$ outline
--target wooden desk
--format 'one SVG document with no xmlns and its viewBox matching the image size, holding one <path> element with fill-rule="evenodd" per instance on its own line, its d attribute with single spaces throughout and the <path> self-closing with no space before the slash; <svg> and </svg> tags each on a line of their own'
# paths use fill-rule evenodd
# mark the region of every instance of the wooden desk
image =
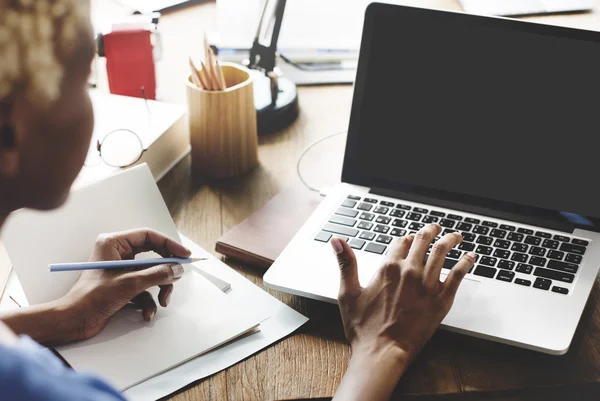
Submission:
<svg viewBox="0 0 600 401">
<path fill-rule="evenodd" d="M 179 229 L 206 249 L 211 251 L 219 237 L 262 206 L 281 190 L 296 181 L 295 161 L 304 147 L 315 139 L 347 128 L 352 91 L 350 86 L 299 88 L 301 115 L 296 123 L 282 132 L 260 139 L 260 167 L 246 176 L 224 182 L 196 182 L 191 178 L 189 157 L 178 165 L 160 182 L 160 188 Z M 343 376 L 350 351 L 345 343 L 337 307 L 277 292 L 269 292 L 311 319 L 299 332 L 250 358 L 173 396 L 172 400 L 268 400 L 331 397 Z M 485 342 L 440 331 L 399 384 L 398 393 L 440 394 L 492 390 L 499 377 L 478 377 L 478 371 L 469 371 L 469 364 L 485 364 L 486 356 L 490 349 Z M 216 18 L 215 4 L 210 3 L 162 16 L 160 25 L 164 46 L 164 55 L 158 66 L 159 92 L 164 100 L 185 103 L 183 79 L 187 72 L 186 57 L 190 54 L 199 54 L 202 50 L 202 32 L 214 30 Z M 561 366 L 557 359 L 497 345 L 496 353 L 506 354 L 505 364 L 515 364 L 514 374 L 517 375 L 541 359 L 557 366 L 557 378 L 568 363 Z M 600 13 L 535 17 L 539 21 L 592 29 L 600 29 Z M 96 17 L 100 19 L 123 13 L 122 9 L 106 0 L 96 0 L 93 7 Z M 459 10 L 457 2 L 449 0 L 406 1 L 407 4 Z M 329 166 L 324 157 L 322 170 L 332 183 L 339 178 L 339 158 Z M 488 399 L 501 400 L 531 399 L 534 393 L 509 393 L 488 395 Z M 228 263 L 234 268 L 262 287 L 261 274 Z M 535 390 L 545 399 L 566 399 L 565 392 Z M 596 343 L 597 355 L 589 355 L 590 363 L 596 363 L 600 353 L 600 339 L 585 338 Z M 478 362 L 462 357 L 461 350 L 469 350 L 470 357 L 481 350 Z M 476 393 L 466 399 L 483 399 L 483 393 Z M 343 150 L 341 145 L 336 147 L 337 157 Z M 547 378 L 539 378 L 539 384 L 547 384 Z M 452 343 L 456 350 L 442 348 Z M 102 77 L 100 85 L 107 85 Z M 577 372 L 563 372 L 567 375 Z"/>
</svg>

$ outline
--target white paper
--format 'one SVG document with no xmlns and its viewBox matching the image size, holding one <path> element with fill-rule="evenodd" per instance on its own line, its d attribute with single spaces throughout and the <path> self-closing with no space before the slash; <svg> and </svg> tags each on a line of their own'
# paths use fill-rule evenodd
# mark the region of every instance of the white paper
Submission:
<svg viewBox="0 0 600 401">
<path fill-rule="evenodd" d="M 22 289 L 18 281 L 18 279 L 14 270 L 12 270 L 8 279 L 6 288 L 2 297 L 0 300 L 0 312 L 5 312 L 10 311 L 16 309 L 20 307 L 20 301 L 23 301 L 25 298 L 23 293 L 22 295 Z"/>
<path fill-rule="evenodd" d="M 62 208 L 48 212 L 20 210 L 10 215 L 3 230 L 2 240 L 19 278 L 29 304 L 33 305 L 58 299 L 67 293 L 79 276 L 79 272 L 49 273 L 48 264 L 55 263 L 84 262 L 88 260 L 99 234 L 146 227 L 159 231 L 179 242 L 178 232 L 147 165 L 143 164 L 96 183 L 84 187 L 72 192 L 69 199 Z M 198 258 L 205 255 L 193 255 Z"/>
<path fill-rule="evenodd" d="M 76 370 L 89 371 L 102 376 L 116 387 L 123 390 L 225 343 L 254 328 L 271 315 L 246 301 L 229 297 L 197 271 L 196 267 L 188 265 L 184 276 L 177 284 L 168 308 L 159 308 L 152 322 L 144 322 L 140 312 L 128 307 L 114 315 L 101 333 L 91 339 L 59 348 L 62 355 Z M 26 210 L 15 212 L 9 219 L 3 240 L 8 254 L 13 262 L 29 304 L 35 304 L 56 299 L 67 293 L 80 272 L 50 273 L 47 265 L 54 262 L 79 262 L 87 260 L 94 246 L 98 234 L 148 226 L 179 241 L 179 236 L 171 217 L 147 165 L 142 165 L 72 192 L 65 206 L 56 211 L 44 213 Z M 203 251 L 193 256 L 205 256 Z M 157 295 L 158 289 L 149 290 Z"/>
<path fill-rule="evenodd" d="M 167 308 L 160 307 L 152 321 L 144 322 L 141 312 L 132 307 L 127 307 L 113 316 L 106 327 L 96 336 L 88 340 L 56 348 L 75 370 L 92 372 L 113 384 L 116 388 L 123 390 L 223 344 L 254 328 L 269 315 L 252 307 L 251 303 L 243 303 L 229 297 L 197 272 L 189 269 L 177 283 L 171 297 L 171 302 Z M 149 291 L 156 297 L 158 292 L 156 288 Z"/>
<path fill-rule="evenodd" d="M 96 146 L 96 140 L 102 140 L 110 132 L 123 129 L 135 132 L 143 143 L 144 148 L 148 148 L 166 131 L 186 112 L 185 106 L 178 104 L 169 103 L 158 101 L 103 93 L 90 90 L 90 95 L 94 111 L 95 123 L 90 149 L 93 153 L 97 153 Z"/>
<path fill-rule="evenodd" d="M 215 276 L 210 274 L 204 270 L 201 266 L 203 262 L 199 262 L 192 265 L 196 268 L 196 272 L 203 276 L 215 286 L 223 292 L 227 292 L 231 288 L 231 284 Z"/>
<path fill-rule="evenodd" d="M 203 262 L 202 271 L 221 280 L 227 280 L 231 283 L 234 290 L 230 290 L 227 294 L 237 299 L 241 299 L 250 303 L 254 307 L 259 308 L 272 317 L 261 323 L 259 332 L 231 343 L 187 362 L 175 368 L 147 380 L 123 392 L 130 401 L 145 401 L 158 399 L 168 395 L 198 380 L 212 375 L 235 364 L 244 359 L 258 352 L 295 331 L 308 321 L 308 319 L 262 290 L 238 273 L 213 256 L 209 256 L 209 260 Z M 26 301 L 17 277 L 13 270 L 6 292 L 18 300 L 19 304 L 26 305 Z M 180 233 L 183 243 L 196 254 L 206 251 Z M 19 306 L 10 302 L 6 309 L 13 309 Z"/>
<path fill-rule="evenodd" d="M 79 276 L 77 272 L 49 273 L 47 265 L 53 262 L 79 262 L 87 260 L 91 249 L 99 232 L 109 232 L 146 226 L 158 230 L 175 239 L 180 238 L 148 168 L 142 165 L 75 191 L 64 208 L 52 212 L 42 213 L 23 210 L 11 215 L 3 232 L 3 240 L 29 302 L 33 304 L 56 299 L 65 294 Z M 180 365 L 128 389 L 124 394 L 133 400 L 148 400 L 161 398 L 189 384 L 233 365 L 293 332 L 305 323 L 308 319 L 274 298 L 259 288 L 182 235 L 183 243 L 191 249 L 194 256 L 210 258 L 197 264 L 203 271 L 232 286 L 226 295 L 233 304 L 242 304 L 270 318 L 261 323 L 259 332 L 243 338 Z M 173 297 L 186 292 L 177 282 Z M 155 348 L 147 350 L 149 355 L 154 355 L 159 351 Z M 168 367 L 167 363 L 153 373 L 157 373 Z M 163 335 L 161 339 L 167 342 L 170 335 Z M 189 357 L 193 356 L 195 351 L 190 350 Z M 159 318 L 163 309 L 154 318 Z"/>
<path fill-rule="evenodd" d="M 176 123 L 186 111 L 186 106 L 138 98 L 104 93 L 91 90 L 90 95 L 94 111 L 95 121 L 93 134 L 86 161 L 72 188 L 77 188 L 119 172 L 120 168 L 112 167 L 103 162 L 97 149 L 97 142 L 102 141 L 110 133 L 117 130 L 128 130 L 134 132 L 140 139 L 144 149 L 147 149 Z"/>
<path fill-rule="evenodd" d="M 272 317 L 261 323 L 259 332 L 246 337 L 194 359 L 164 373 L 143 382 L 123 392 L 130 401 L 144 401 L 155 400 L 166 396 L 200 379 L 205 378 L 231 366 L 267 347 L 277 341 L 292 333 L 309 320 L 307 318 L 273 297 L 213 256 L 209 256 L 209 260 L 202 265 L 204 271 L 231 283 L 231 289 L 227 292 L 227 296 L 250 303 L 252 307 L 263 311 Z M 193 253 L 200 253 L 204 250 L 194 243 L 188 238 L 180 234 L 184 245 L 191 249 Z"/>
<path fill-rule="evenodd" d="M 329 49 L 359 50 L 365 11 L 372 0 L 287 0 L 278 45 L 279 50 Z M 257 29 L 264 0 L 217 0 L 217 26 L 218 32 L 217 45 L 226 48 L 249 49 L 252 45 Z M 387 3 L 402 4 L 408 1 L 381 1 Z"/>
</svg>

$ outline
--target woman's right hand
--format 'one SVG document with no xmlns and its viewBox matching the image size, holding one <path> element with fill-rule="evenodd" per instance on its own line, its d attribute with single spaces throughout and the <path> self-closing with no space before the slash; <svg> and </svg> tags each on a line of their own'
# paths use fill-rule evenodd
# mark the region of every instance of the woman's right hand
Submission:
<svg viewBox="0 0 600 401">
<path fill-rule="evenodd" d="M 38 342 L 48 345 L 60 345 L 74 341 L 87 339 L 96 335 L 105 327 L 111 317 L 126 305 L 132 303 L 140 309 L 145 320 L 150 322 L 158 308 L 153 297 L 146 289 L 159 286 L 158 303 L 163 307 L 167 307 L 174 288 L 173 284 L 183 276 L 184 268 L 180 265 L 165 264 L 139 270 L 88 270 L 83 272 L 68 294 L 55 301 L 9 311 L 1 317 L 14 333 L 28 335 Z M 149 251 L 153 251 L 164 257 L 173 257 L 188 258 L 191 253 L 189 249 L 160 233 L 149 229 L 139 229 L 102 235 L 98 239 L 89 261 L 105 261 L 134 259 L 136 254 Z M 4 337 L 0 330 L 0 339 Z"/>
<path fill-rule="evenodd" d="M 88 270 L 83 272 L 73 287 L 63 299 L 71 312 L 71 320 L 77 323 L 77 329 L 73 334 L 79 335 L 79 340 L 93 337 L 103 329 L 112 315 L 131 302 L 141 310 L 144 320 L 151 321 L 158 309 L 152 294 L 145 290 L 156 286 L 161 287 L 157 298 L 161 307 L 167 307 L 176 282 L 184 275 L 184 268 L 180 265 L 165 264 L 139 270 Z M 161 257 L 171 257 L 188 258 L 191 254 L 190 250 L 177 242 L 154 230 L 145 228 L 100 235 L 90 257 L 91 262 L 134 259 L 136 254 L 151 251 L 158 253 Z"/>
<path fill-rule="evenodd" d="M 341 278 L 338 300 L 346 336 L 352 347 L 353 354 L 347 374 L 336 394 L 336 399 L 357 399 L 383 400 L 388 398 L 400 377 L 417 354 L 438 328 L 451 307 L 460 283 L 475 261 L 475 253 L 467 253 L 450 271 L 444 283 L 439 280 L 444 261 L 449 251 L 463 240 L 459 233 L 447 234 L 433 245 L 430 257 L 425 261 L 430 244 L 441 231 L 441 226 L 434 224 L 425 226 L 414 236 L 401 237 L 390 246 L 386 259 L 367 287 L 363 288 L 359 283 L 356 258 L 353 251 L 345 241 L 335 238 L 331 242 L 339 263 Z"/>
</svg>

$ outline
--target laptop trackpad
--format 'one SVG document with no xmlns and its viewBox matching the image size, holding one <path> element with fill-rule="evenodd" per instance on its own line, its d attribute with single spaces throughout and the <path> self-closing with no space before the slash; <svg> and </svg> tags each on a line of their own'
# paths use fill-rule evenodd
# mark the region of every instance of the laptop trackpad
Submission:
<svg viewBox="0 0 600 401">
<path fill-rule="evenodd" d="M 464 278 L 459 287 L 452 308 L 442 323 L 447 324 L 456 325 L 464 321 L 470 320 L 469 315 L 472 319 L 471 309 L 476 294 L 481 284 L 480 282 L 469 278 Z M 445 281 L 446 276 L 442 275 L 440 280 Z"/>
</svg>

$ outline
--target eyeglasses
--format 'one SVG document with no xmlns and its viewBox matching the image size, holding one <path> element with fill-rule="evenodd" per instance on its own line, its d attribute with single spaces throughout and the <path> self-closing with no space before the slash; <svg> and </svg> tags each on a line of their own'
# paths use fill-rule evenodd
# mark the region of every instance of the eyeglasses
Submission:
<svg viewBox="0 0 600 401">
<path fill-rule="evenodd" d="M 109 132 L 102 140 L 98 140 L 96 145 L 97 155 L 90 151 L 84 165 L 90 167 L 98 165 L 101 160 L 108 166 L 119 168 L 129 167 L 139 161 L 145 149 L 139 136 L 133 131 L 126 129 L 120 129 Z"/>
</svg>

